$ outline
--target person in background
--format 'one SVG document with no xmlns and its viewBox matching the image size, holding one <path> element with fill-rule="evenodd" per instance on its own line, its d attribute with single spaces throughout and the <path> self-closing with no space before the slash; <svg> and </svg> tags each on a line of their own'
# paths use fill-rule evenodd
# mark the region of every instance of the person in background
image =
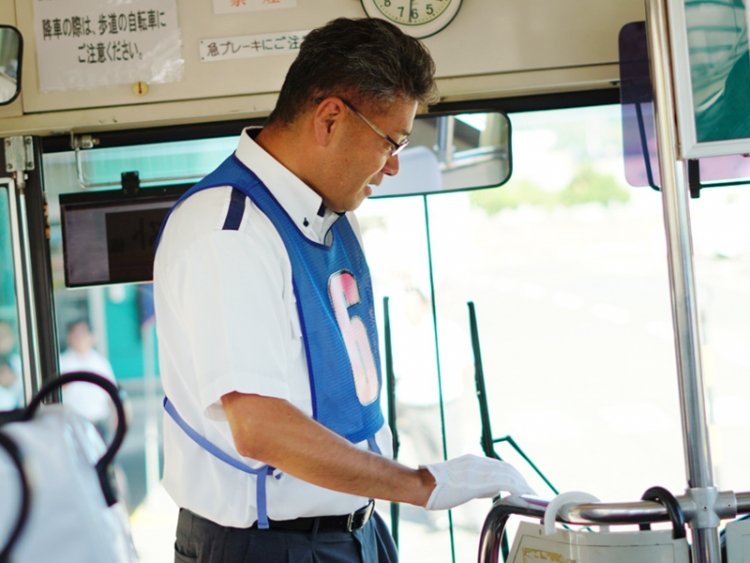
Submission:
<svg viewBox="0 0 750 563">
<path fill-rule="evenodd" d="M 11 324 L 6 321 L 0 321 L 0 411 L 12 410 L 23 405 L 23 387 L 20 358 L 16 350 L 16 336 Z"/>
<path fill-rule="evenodd" d="M 95 338 L 86 319 L 78 319 L 68 325 L 66 341 L 67 347 L 60 357 L 60 375 L 76 372 L 87 372 L 99 375 L 116 383 L 114 373 L 110 362 L 94 348 Z M 111 419 L 113 415 L 110 399 L 106 392 L 92 384 L 84 382 L 76 382 L 63 385 L 63 404 L 70 407 L 76 412 L 93 423 L 97 430 L 106 441 L 112 426 Z"/>
<path fill-rule="evenodd" d="M 401 438 L 405 438 L 410 449 L 402 450 L 401 459 L 406 462 L 423 463 L 436 463 L 444 460 L 443 431 L 449 457 L 466 453 L 462 425 L 466 415 L 462 408 L 464 392 L 473 372 L 473 358 L 468 334 L 458 323 L 437 315 L 438 351 L 435 345 L 435 330 L 429 293 L 414 285 L 406 287 L 403 296 L 403 307 L 394 309 L 392 320 L 393 356 L 396 381 L 396 408 L 398 429 Z M 444 529 L 448 524 L 447 513 L 439 511 L 426 511 L 425 516 L 428 526 L 433 529 Z M 441 424 L 441 396 L 445 429 Z M 437 351 L 440 359 L 440 379 L 437 368 Z"/>
</svg>

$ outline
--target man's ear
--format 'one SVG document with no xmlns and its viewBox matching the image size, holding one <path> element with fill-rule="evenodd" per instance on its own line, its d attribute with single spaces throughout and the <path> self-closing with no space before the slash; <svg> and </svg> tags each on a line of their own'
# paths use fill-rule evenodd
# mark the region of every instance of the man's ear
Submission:
<svg viewBox="0 0 750 563">
<path fill-rule="evenodd" d="M 313 117 L 313 124 L 315 136 L 317 141 L 320 145 L 325 147 L 329 145 L 334 136 L 340 128 L 343 121 L 346 108 L 340 98 L 331 96 L 322 100 L 316 107 Z"/>
</svg>

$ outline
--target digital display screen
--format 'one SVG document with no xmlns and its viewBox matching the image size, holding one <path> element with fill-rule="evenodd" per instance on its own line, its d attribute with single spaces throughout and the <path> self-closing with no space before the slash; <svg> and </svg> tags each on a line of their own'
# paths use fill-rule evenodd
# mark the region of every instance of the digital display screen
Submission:
<svg viewBox="0 0 750 563">
<path fill-rule="evenodd" d="M 153 278 L 153 261 L 157 236 L 168 210 L 163 208 L 129 211 L 110 212 L 105 214 L 108 263 L 110 280 L 117 282 L 149 279 Z"/>
<path fill-rule="evenodd" d="M 81 287 L 106 284 L 147 282 L 152 281 L 156 239 L 166 214 L 182 193 L 188 189 L 189 185 L 142 189 L 136 196 L 127 196 L 121 191 L 62 194 L 60 200 L 65 278 L 66 287 Z"/>
</svg>

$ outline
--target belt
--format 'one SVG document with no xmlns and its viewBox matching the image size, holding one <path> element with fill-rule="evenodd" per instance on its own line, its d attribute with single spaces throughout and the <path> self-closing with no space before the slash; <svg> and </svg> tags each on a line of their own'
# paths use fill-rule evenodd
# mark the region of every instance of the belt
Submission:
<svg viewBox="0 0 750 563">
<path fill-rule="evenodd" d="M 298 532 L 313 532 L 317 523 L 317 532 L 352 532 L 362 528 L 368 521 L 372 515 L 374 510 L 374 502 L 372 498 L 366 506 L 348 515 L 309 517 L 298 518 L 293 520 L 276 521 L 269 518 L 269 525 L 270 529 Z M 257 522 L 252 526 L 257 528 Z"/>
</svg>

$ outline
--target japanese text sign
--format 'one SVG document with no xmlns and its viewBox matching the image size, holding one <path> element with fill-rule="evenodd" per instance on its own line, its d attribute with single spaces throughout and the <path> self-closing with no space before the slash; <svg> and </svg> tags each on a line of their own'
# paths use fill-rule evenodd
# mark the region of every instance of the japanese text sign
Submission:
<svg viewBox="0 0 750 563">
<path fill-rule="evenodd" d="M 181 54 L 181 44 L 177 19 L 176 0 L 34 0 L 34 22 L 38 65 L 39 87 L 41 91 L 76 89 L 134 83 L 140 81 L 148 83 L 176 81 L 182 79 L 184 63 Z"/>
<path fill-rule="evenodd" d="M 201 62 L 203 62 L 282 55 L 296 55 L 302 42 L 310 30 L 303 31 L 292 31 L 269 34 L 240 36 L 199 40 L 199 45 Z"/>
</svg>

